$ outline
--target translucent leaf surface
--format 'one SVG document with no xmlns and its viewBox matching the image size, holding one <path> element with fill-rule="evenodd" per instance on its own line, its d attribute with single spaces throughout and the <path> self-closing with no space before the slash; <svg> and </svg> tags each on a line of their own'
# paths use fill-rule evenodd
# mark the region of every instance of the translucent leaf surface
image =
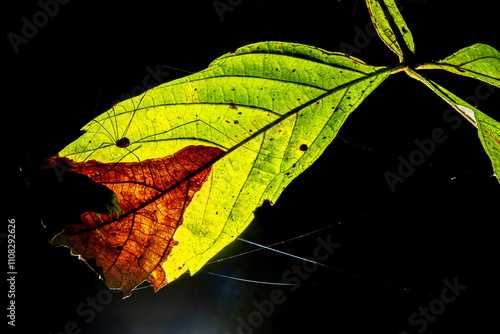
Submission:
<svg viewBox="0 0 500 334">
<path fill-rule="evenodd" d="M 86 259 L 94 258 L 103 271 L 103 278 L 110 288 L 123 288 L 125 296 L 144 280 L 150 281 L 156 290 L 188 271 L 193 275 L 213 256 L 240 234 L 254 218 L 253 211 L 267 199 L 273 204 L 288 184 L 315 161 L 333 139 L 348 116 L 394 69 L 370 66 L 355 58 L 304 45 L 278 42 L 263 42 L 242 47 L 215 60 L 207 69 L 180 79 L 163 84 L 138 96 L 120 103 L 84 126 L 84 134 L 60 152 L 54 160 L 65 160 L 73 169 L 112 189 L 116 194 L 121 209 L 119 218 L 90 213 L 82 214 L 82 225 L 71 225 L 53 239 L 53 244 L 70 246 L 72 252 Z"/>
<path fill-rule="evenodd" d="M 379 36 L 386 45 L 394 52 L 398 55 L 401 60 L 404 58 L 403 51 L 397 40 L 396 34 L 391 26 L 391 21 L 393 21 L 404 41 L 406 47 L 413 53 L 415 52 L 415 47 L 412 35 L 410 31 L 393 0 L 371 0 L 366 0 L 371 19 Z M 383 2 L 387 8 L 388 12 L 384 12 L 384 8 L 380 1 L 384 1 Z"/>
<path fill-rule="evenodd" d="M 416 68 L 419 69 L 442 69 L 457 74 L 481 80 L 495 86 L 500 87 L 500 52 L 490 46 L 483 44 L 475 44 L 465 48 L 440 61 L 421 65 Z"/>
</svg>

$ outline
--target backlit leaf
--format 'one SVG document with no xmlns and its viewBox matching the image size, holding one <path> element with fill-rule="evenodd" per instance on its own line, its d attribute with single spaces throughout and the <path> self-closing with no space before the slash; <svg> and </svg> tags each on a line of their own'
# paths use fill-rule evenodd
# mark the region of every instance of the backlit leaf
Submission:
<svg viewBox="0 0 500 334">
<path fill-rule="evenodd" d="M 438 84 L 421 76 L 413 71 L 408 73 L 425 84 L 463 116 L 471 123 L 478 128 L 478 135 L 482 145 L 489 157 L 491 161 L 496 178 L 500 181 L 500 123 L 492 118 L 486 115 L 457 96 Z"/>
<path fill-rule="evenodd" d="M 403 52 L 399 44 L 395 33 L 391 26 L 390 22 L 393 21 L 398 30 L 398 32 L 402 37 L 406 47 L 413 53 L 415 52 L 415 47 L 412 35 L 408 27 L 400 13 L 398 8 L 393 0 L 370 0 L 366 0 L 371 19 L 379 36 L 388 47 L 399 56 L 400 60 L 403 60 Z M 381 1 L 384 3 L 387 8 L 388 12 L 384 12 L 383 4 L 381 6 Z"/>
<path fill-rule="evenodd" d="M 157 290 L 189 270 L 190 274 L 196 273 L 206 262 L 240 234 L 254 218 L 253 211 L 267 199 L 273 204 L 288 184 L 314 162 L 333 139 L 348 116 L 394 69 L 370 66 L 355 58 L 304 45 L 278 42 L 263 42 L 245 46 L 218 58 L 205 70 L 161 85 L 115 106 L 83 127 L 84 134 L 64 149 L 53 159 L 71 164 L 72 169 L 113 190 L 116 194 L 121 212 L 110 217 L 90 212 L 81 215 L 82 225 L 71 225 L 53 239 L 53 244 L 66 246 L 85 259 L 94 258 L 103 273 L 103 278 L 110 288 L 122 288 L 126 296 L 138 285 L 147 279 Z"/>
<path fill-rule="evenodd" d="M 495 86 L 500 87 L 500 52 L 490 46 L 483 44 L 475 44 L 465 48 L 440 61 L 424 64 L 417 67 L 417 69 L 442 69 L 457 74 L 481 80 Z"/>
</svg>

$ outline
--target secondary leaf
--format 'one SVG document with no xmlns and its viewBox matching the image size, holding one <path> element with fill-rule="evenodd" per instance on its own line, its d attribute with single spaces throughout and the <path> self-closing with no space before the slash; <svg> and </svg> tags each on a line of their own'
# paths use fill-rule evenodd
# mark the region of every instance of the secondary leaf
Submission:
<svg viewBox="0 0 500 334">
<path fill-rule="evenodd" d="M 463 116 L 470 122 L 478 128 L 478 135 L 482 145 L 489 157 L 496 177 L 500 181 L 500 122 L 497 121 L 483 113 L 443 87 L 436 83 L 423 77 L 414 71 L 409 71 L 408 74 L 425 84 Z"/>
<path fill-rule="evenodd" d="M 402 61 L 404 57 L 404 53 L 397 40 L 397 37 L 389 22 L 393 21 L 398 30 L 398 32 L 402 37 L 406 47 L 413 53 L 415 52 L 415 47 L 412 35 L 410 31 L 393 0 L 366 0 L 371 19 L 379 36 L 388 47 L 399 56 Z M 388 13 L 384 11 L 381 1 L 387 6 Z"/>
<path fill-rule="evenodd" d="M 482 44 L 475 44 L 460 50 L 448 57 L 442 60 L 421 65 L 416 68 L 419 69 L 442 69 L 457 74 L 481 80 L 495 86 L 500 87 L 500 52 L 488 45 Z"/>
<path fill-rule="evenodd" d="M 134 287 L 147 279 L 157 290 L 187 271 L 194 274 L 213 256 L 240 234 L 252 220 L 254 210 L 266 200 L 274 203 L 287 185 L 317 159 L 336 135 L 349 114 L 395 69 L 370 66 L 355 58 L 304 45 L 279 42 L 261 42 L 240 48 L 217 59 L 205 70 L 159 86 L 131 99 L 122 102 L 84 126 L 84 134 L 60 152 L 54 160 L 64 159 L 73 169 L 112 189 L 116 193 L 121 210 L 119 217 L 106 217 L 93 213 L 82 214 L 82 225 L 71 225 L 53 239 L 53 244 L 70 246 L 72 252 L 86 259 L 93 258 L 102 270 L 104 280 L 110 288 L 123 288 L 124 295 L 129 295 Z"/>
</svg>

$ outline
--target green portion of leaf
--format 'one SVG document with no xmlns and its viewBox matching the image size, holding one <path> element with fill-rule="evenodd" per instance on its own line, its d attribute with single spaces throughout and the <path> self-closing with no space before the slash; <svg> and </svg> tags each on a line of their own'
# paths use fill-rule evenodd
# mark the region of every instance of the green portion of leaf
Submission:
<svg viewBox="0 0 500 334">
<path fill-rule="evenodd" d="M 463 116 L 470 122 L 478 128 L 478 135 L 482 145 L 489 157 L 491 161 L 495 175 L 500 183 L 500 122 L 497 121 L 483 113 L 446 89 L 438 84 L 421 76 L 417 73 L 413 71 L 410 75 L 425 84 Z"/>
<path fill-rule="evenodd" d="M 457 74 L 481 80 L 495 86 L 500 87 L 500 52 L 488 45 L 482 44 L 475 44 L 465 48 L 440 61 L 421 65 L 416 68 L 419 69 L 442 69 Z"/>
<path fill-rule="evenodd" d="M 174 235 L 178 243 L 163 266 L 168 278 L 173 279 L 181 273 L 179 266 L 193 274 L 214 255 L 240 234 L 253 219 L 253 211 L 267 199 L 273 204 L 289 183 L 313 163 L 322 153 L 333 139 L 348 116 L 386 77 L 400 68 L 375 67 L 366 64 L 359 59 L 305 45 L 280 42 L 261 42 L 240 48 L 217 59 L 206 69 L 186 77 L 163 84 L 131 99 L 121 102 L 83 127 L 86 133 L 59 153 L 77 162 L 92 160 L 112 163 L 136 162 L 173 155 L 187 146 L 196 145 L 212 146 L 222 149 L 224 153 L 209 163 L 212 167 L 210 177 L 186 209 L 182 226 Z M 115 143 L 126 137 L 127 147 Z"/>
<path fill-rule="evenodd" d="M 478 127 L 479 137 L 484 148 L 491 160 L 496 177 L 500 182 L 500 122 L 499 122 L 484 114 L 475 110 L 476 119 L 478 123 Z"/>
<path fill-rule="evenodd" d="M 474 112 L 470 111 L 469 105 L 464 101 L 455 95 L 436 83 L 422 76 L 418 73 L 410 69 L 407 69 L 406 72 L 408 75 L 422 82 L 439 96 L 453 108 L 477 128 L 477 122 L 475 118 Z"/>
<path fill-rule="evenodd" d="M 415 52 L 415 47 L 412 35 L 410 31 L 393 0 L 383 0 L 389 12 L 390 16 L 387 15 L 380 3 L 380 0 L 366 0 L 367 6 L 373 23 L 379 36 L 388 47 L 399 56 L 401 61 L 403 58 L 403 52 L 400 45 L 399 45 L 395 34 L 389 22 L 393 20 L 399 31 L 408 49 L 413 53 Z"/>
</svg>

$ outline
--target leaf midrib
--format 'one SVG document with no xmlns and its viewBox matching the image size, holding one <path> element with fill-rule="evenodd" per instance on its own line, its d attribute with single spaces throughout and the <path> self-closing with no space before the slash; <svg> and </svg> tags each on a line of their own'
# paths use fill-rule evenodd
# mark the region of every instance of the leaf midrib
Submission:
<svg viewBox="0 0 500 334">
<path fill-rule="evenodd" d="M 398 71 L 405 65 L 400 64 L 393 67 L 386 67 L 362 77 L 336 87 L 322 94 L 317 97 L 306 102 L 302 105 L 295 108 L 268 124 L 218 156 L 184 177 L 165 190 L 160 193 L 151 199 L 137 206 L 137 207 L 122 215 L 121 218 L 127 217 L 128 215 L 133 214 L 149 205 L 153 203 L 196 175 L 209 168 L 217 162 L 255 138 L 296 113 L 324 98 L 339 91 L 350 87 L 364 81 L 388 72 L 394 73 Z M 70 233 L 66 233 L 69 235 L 74 235 L 86 233 L 93 231 L 118 221 L 119 220 L 115 218 L 107 222 L 104 222 L 93 227 Z"/>
</svg>

